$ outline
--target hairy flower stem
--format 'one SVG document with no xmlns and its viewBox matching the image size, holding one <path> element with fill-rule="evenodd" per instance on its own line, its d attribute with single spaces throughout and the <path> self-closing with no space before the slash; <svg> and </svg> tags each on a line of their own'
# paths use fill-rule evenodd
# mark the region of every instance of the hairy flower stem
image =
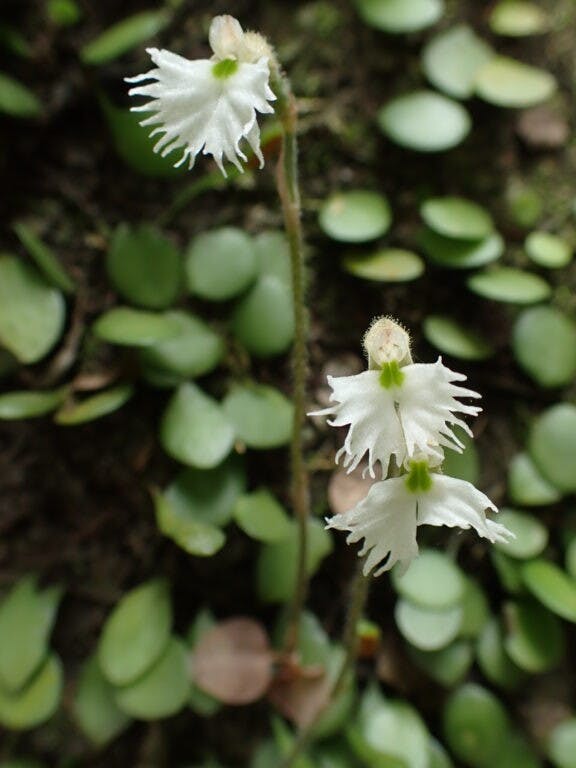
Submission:
<svg viewBox="0 0 576 768">
<path fill-rule="evenodd" d="M 287 630 L 284 642 L 284 650 L 291 654 L 297 648 L 300 618 L 308 590 L 307 564 L 309 503 L 308 480 L 302 445 L 302 431 L 305 414 L 306 380 L 308 363 L 307 340 L 307 313 L 305 303 L 305 284 L 304 251 L 301 221 L 300 195 L 298 183 L 297 130 L 297 107 L 286 78 L 279 74 L 273 80 L 273 88 L 278 98 L 276 111 L 282 125 L 282 143 L 276 178 L 290 250 L 292 279 L 292 289 L 295 335 L 292 350 L 292 377 L 294 412 L 290 454 L 291 460 L 291 494 L 294 513 L 298 527 L 298 555 L 296 580 L 292 597 L 288 610 Z"/>
<path fill-rule="evenodd" d="M 342 641 L 345 653 L 342 663 L 330 692 L 309 723 L 301 729 L 293 744 L 290 752 L 281 764 L 281 768 L 292 768 L 297 760 L 308 746 L 312 738 L 315 728 L 328 708 L 336 699 L 348 682 L 357 655 L 358 639 L 357 626 L 362 617 L 369 593 L 371 574 L 364 576 L 363 571 L 364 559 L 358 562 L 356 574 L 352 583 L 350 599 Z"/>
</svg>

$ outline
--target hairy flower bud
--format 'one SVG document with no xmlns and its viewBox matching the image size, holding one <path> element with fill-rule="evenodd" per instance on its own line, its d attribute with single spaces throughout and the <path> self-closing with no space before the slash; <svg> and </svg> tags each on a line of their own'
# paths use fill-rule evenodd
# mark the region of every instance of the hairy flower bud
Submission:
<svg viewBox="0 0 576 768">
<path fill-rule="evenodd" d="M 366 333 L 363 340 L 363 346 L 368 357 L 369 369 L 380 369 L 384 364 L 394 362 L 401 366 L 413 363 L 410 348 L 410 338 L 408 332 L 400 325 L 389 317 L 383 317 L 374 321 Z"/>
</svg>

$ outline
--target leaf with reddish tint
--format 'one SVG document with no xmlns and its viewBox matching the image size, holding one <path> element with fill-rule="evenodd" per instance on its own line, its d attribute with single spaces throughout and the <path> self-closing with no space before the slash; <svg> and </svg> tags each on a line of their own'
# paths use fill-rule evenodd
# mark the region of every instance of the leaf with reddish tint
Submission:
<svg viewBox="0 0 576 768">
<path fill-rule="evenodd" d="M 328 486 L 328 500 L 331 511 L 335 514 L 341 514 L 350 510 L 365 497 L 372 486 L 376 481 L 368 476 L 363 476 L 366 464 L 362 463 L 357 469 L 350 473 L 345 470 L 337 470 L 331 476 Z"/>
<path fill-rule="evenodd" d="M 332 681 L 321 668 L 315 666 L 308 668 L 302 668 L 297 675 L 290 679 L 277 679 L 269 691 L 269 698 L 278 711 L 285 717 L 303 729 L 313 722 L 316 716 L 327 704 L 333 685 Z"/>
<path fill-rule="evenodd" d="M 273 654 L 266 633 L 261 625 L 248 618 L 238 617 L 220 622 L 212 629 L 203 634 L 193 653 L 192 660 L 192 677 L 195 685 L 224 703 L 234 705 L 244 705 L 255 701 L 262 697 L 268 688 L 272 677 Z"/>
</svg>

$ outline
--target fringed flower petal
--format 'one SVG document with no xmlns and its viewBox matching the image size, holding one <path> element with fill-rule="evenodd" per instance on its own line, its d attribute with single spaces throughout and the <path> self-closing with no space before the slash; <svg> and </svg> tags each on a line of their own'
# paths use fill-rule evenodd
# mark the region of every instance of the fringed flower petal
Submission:
<svg viewBox="0 0 576 768">
<path fill-rule="evenodd" d="M 466 529 L 473 528 L 481 536 L 492 542 L 505 542 L 514 537 L 512 533 L 502 525 L 486 518 L 486 510 L 498 511 L 496 507 L 487 496 L 474 487 L 471 483 L 447 476 L 434 474 L 432 487 L 429 491 L 418 496 L 418 525 L 425 525 L 455 527 Z"/>
<path fill-rule="evenodd" d="M 457 385 L 452 382 L 464 381 L 466 377 L 448 369 L 439 358 L 435 364 L 412 364 L 401 368 L 404 378 L 401 386 L 396 389 L 396 396 L 399 406 L 399 412 L 406 441 L 407 456 L 411 457 L 420 454 L 442 458 L 442 446 L 461 452 L 464 447 L 452 428 L 457 425 L 470 435 L 470 429 L 464 420 L 455 414 L 475 416 L 482 410 L 478 407 L 461 403 L 457 398 L 480 398 L 479 394 L 473 391 Z"/>
<path fill-rule="evenodd" d="M 161 135 L 153 149 L 164 156 L 177 149 L 184 151 L 177 165 L 187 163 L 191 169 L 199 152 L 213 155 L 220 170 L 226 175 L 223 163 L 226 159 L 242 171 L 241 160 L 247 160 L 240 144 L 245 140 L 258 157 L 261 167 L 264 161 L 260 148 L 257 113 L 272 113 L 273 109 L 269 102 L 276 98 L 269 86 L 269 69 L 266 57 L 252 63 L 233 60 L 201 60 L 191 61 L 165 50 L 147 49 L 156 67 L 127 81 L 135 83 L 150 81 L 129 90 L 130 95 L 147 97 L 150 101 L 131 109 L 138 112 L 153 112 L 151 116 L 142 121 L 142 126 L 153 126 L 152 136 Z M 229 68 L 217 69 L 224 64 Z"/>
<path fill-rule="evenodd" d="M 336 515 L 328 520 L 327 527 L 350 532 L 346 541 L 353 544 L 364 538 L 364 544 L 358 555 L 368 555 L 363 567 L 364 574 L 368 575 L 376 566 L 380 566 L 374 573 L 375 577 L 392 568 L 396 563 L 400 563 L 402 567 L 406 568 L 418 553 L 416 537 L 417 522 L 416 515 L 416 498 L 406 491 L 404 478 L 393 478 L 375 484 L 364 499 L 351 510 L 345 513 Z"/>
<path fill-rule="evenodd" d="M 350 426 L 343 446 L 335 457 L 337 461 L 344 455 L 343 464 L 350 472 L 354 470 L 366 454 L 368 454 L 368 471 L 371 477 L 375 477 L 374 467 L 380 461 L 383 475 L 387 474 L 390 460 L 393 456 L 400 467 L 406 458 L 405 442 L 392 391 L 381 386 L 378 371 L 365 371 L 356 375 L 345 377 L 328 377 L 328 382 L 333 391 L 331 397 L 334 404 L 320 411 L 314 412 L 308 415 L 318 415 L 335 416 L 329 423 L 333 426 Z"/>
</svg>

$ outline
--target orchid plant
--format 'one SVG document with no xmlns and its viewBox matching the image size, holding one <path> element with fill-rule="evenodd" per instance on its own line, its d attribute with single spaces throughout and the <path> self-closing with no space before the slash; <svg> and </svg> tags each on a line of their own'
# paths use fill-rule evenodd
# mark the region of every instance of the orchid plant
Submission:
<svg viewBox="0 0 576 768">
<path fill-rule="evenodd" d="M 497 511 L 490 499 L 468 482 L 441 474 L 445 447 L 460 452 L 464 447 L 454 428 L 473 434 L 464 417 L 475 417 L 481 409 L 473 403 L 481 396 L 461 385 L 466 377 L 447 368 L 440 359 L 431 364 L 412 362 L 409 334 L 396 322 L 386 317 L 373 323 L 363 340 L 369 367 L 358 375 L 327 379 L 332 392 L 330 406 L 311 415 L 332 417 L 330 425 L 348 428 L 344 443 L 336 456 L 350 473 L 367 459 L 366 471 L 372 478 L 381 475 L 366 497 L 350 510 L 327 519 L 327 527 L 348 532 L 348 543 L 364 542 L 360 555 L 365 556 L 362 579 L 398 567 L 405 570 L 418 554 L 417 529 L 423 525 L 471 528 L 491 542 L 505 541 L 513 534 L 485 514 Z M 133 85 L 129 95 L 147 99 L 131 109 L 150 114 L 141 123 L 159 137 L 154 150 L 166 156 L 176 149 L 182 153 L 175 165 L 193 166 L 198 154 L 211 155 L 224 176 L 226 160 L 242 172 L 247 144 L 263 167 L 258 116 L 275 113 L 283 129 L 281 157 L 278 165 L 277 182 L 292 259 L 292 279 L 296 333 L 293 354 L 294 420 L 291 453 L 293 509 L 299 524 L 298 577 L 290 610 L 285 650 L 289 655 L 296 647 L 299 622 L 307 591 L 306 563 L 309 504 L 301 434 L 305 411 L 306 337 L 306 313 L 303 283 L 303 251 L 297 178 L 296 109 L 288 81 L 281 71 L 273 49 L 259 33 L 244 32 L 238 21 L 230 16 L 217 16 L 210 25 L 209 40 L 213 57 L 191 62 L 168 50 L 148 49 L 155 68 L 127 80 Z M 354 657 L 357 636 L 354 631 L 347 635 L 347 654 L 341 674 L 333 688 L 333 695 Z M 301 734 L 284 765 L 291 766 L 304 747 L 315 721 Z M 349 615 L 360 617 L 368 588 L 355 589 Z"/>
</svg>

